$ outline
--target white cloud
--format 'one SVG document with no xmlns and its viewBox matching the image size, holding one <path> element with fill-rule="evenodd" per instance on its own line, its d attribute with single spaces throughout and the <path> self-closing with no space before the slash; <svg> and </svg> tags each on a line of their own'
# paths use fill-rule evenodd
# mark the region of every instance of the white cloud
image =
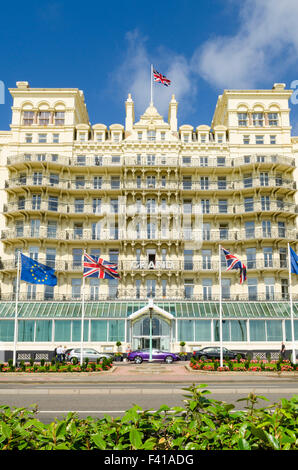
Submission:
<svg viewBox="0 0 298 470">
<path fill-rule="evenodd" d="M 191 61 L 193 70 L 212 85 L 221 88 L 255 88 L 259 82 L 274 83 L 284 70 L 297 61 L 298 45 L 298 12 L 296 0 L 247 0 L 240 10 L 240 28 L 234 36 L 216 36 L 197 48 Z"/>
<path fill-rule="evenodd" d="M 184 110 L 188 110 L 191 108 L 196 89 L 191 78 L 191 70 L 188 62 L 185 57 L 168 50 L 161 48 L 159 50 L 149 53 L 146 42 L 146 38 L 142 37 L 136 29 L 135 31 L 126 33 L 126 40 L 127 46 L 125 55 L 123 61 L 114 73 L 114 78 L 117 82 L 118 90 L 125 100 L 130 92 L 135 104 L 135 109 L 136 117 L 143 113 L 150 104 L 150 92 L 151 62 L 157 70 L 171 80 L 171 85 L 166 87 L 157 83 L 153 83 L 153 97 L 154 105 L 162 116 L 167 120 L 169 102 L 173 93 L 177 101 L 182 101 Z"/>
</svg>

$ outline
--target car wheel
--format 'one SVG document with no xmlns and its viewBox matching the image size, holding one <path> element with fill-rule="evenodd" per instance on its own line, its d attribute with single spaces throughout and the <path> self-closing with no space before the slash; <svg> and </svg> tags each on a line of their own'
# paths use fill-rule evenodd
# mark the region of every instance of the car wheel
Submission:
<svg viewBox="0 0 298 470">
<path fill-rule="evenodd" d="M 72 359 L 71 357 L 71 363 L 75 365 L 78 364 L 79 361 L 77 357 L 73 357 Z"/>
<path fill-rule="evenodd" d="M 203 355 L 198 358 L 204 361 L 205 360 L 207 360 L 207 356 Z"/>
<path fill-rule="evenodd" d="M 173 357 L 171 356 L 166 356 L 165 361 L 165 362 L 169 364 L 172 363 L 173 363 Z"/>
<path fill-rule="evenodd" d="M 136 364 L 140 364 L 144 361 L 143 360 L 141 356 L 136 356 L 134 360 L 134 361 Z"/>
</svg>

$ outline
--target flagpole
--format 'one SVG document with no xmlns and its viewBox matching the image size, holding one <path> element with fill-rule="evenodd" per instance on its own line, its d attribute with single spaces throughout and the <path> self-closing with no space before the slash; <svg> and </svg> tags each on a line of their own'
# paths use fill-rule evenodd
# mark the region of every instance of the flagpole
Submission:
<svg viewBox="0 0 298 470">
<path fill-rule="evenodd" d="M 220 323 L 219 327 L 220 339 L 220 367 L 223 367 L 223 351 L 222 332 L 222 296 L 221 277 L 221 245 L 219 245 L 219 319 Z"/>
<path fill-rule="evenodd" d="M 16 366 L 16 349 L 17 345 L 18 327 L 18 303 L 20 279 L 20 250 L 18 250 L 17 265 L 17 276 L 16 291 L 15 308 L 15 312 L 14 333 L 14 341 L 13 360 L 13 366 Z"/>
<path fill-rule="evenodd" d="M 292 361 L 295 365 L 296 363 L 295 340 L 294 327 L 293 303 L 292 293 L 292 289 L 291 268 L 291 260 L 290 245 L 288 242 L 288 255 L 289 275 L 289 289 L 290 309 L 291 326 L 292 346 Z"/>
<path fill-rule="evenodd" d="M 82 309 L 81 328 L 81 344 L 80 361 L 81 366 L 83 363 L 83 351 L 84 331 L 84 327 L 85 307 L 85 286 L 84 267 L 84 260 L 86 251 L 84 248 L 83 255 L 83 263 L 82 261 L 83 269 L 83 276 L 82 295 Z"/>
<path fill-rule="evenodd" d="M 150 105 L 154 106 L 153 105 L 153 64 L 151 64 L 150 80 L 151 88 L 151 94 Z"/>
</svg>

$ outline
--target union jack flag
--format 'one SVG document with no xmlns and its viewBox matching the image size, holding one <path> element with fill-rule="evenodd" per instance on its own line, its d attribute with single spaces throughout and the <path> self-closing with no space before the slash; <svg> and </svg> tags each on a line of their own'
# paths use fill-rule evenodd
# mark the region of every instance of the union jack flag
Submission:
<svg viewBox="0 0 298 470">
<path fill-rule="evenodd" d="M 246 279 L 246 267 L 236 256 L 232 254 L 227 250 L 222 247 L 227 263 L 227 271 L 234 269 L 240 269 L 240 284 L 244 284 L 243 283 Z"/>
<path fill-rule="evenodd" d="M 84 268 L 83 277 L 96 277 L 100 279 L 116 279 L 120 277 L 117 270 L 117 264 L 112 263 L 105 261 L 100 257 L 96 258 L 86 253 L 84 255 Z"/>
<path fill-rule="evenodd" d="M 153 70 L 154 81 L 159 82 L 162 84 L 166 86 L 169 86 L 171 83 L 172 82 L 163 75 L 158 72 L 154 69 Z"/>
</svg>

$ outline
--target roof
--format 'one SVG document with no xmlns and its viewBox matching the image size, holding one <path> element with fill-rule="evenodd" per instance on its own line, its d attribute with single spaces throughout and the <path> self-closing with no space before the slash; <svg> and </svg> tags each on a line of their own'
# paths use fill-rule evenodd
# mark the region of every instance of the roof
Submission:
<svg viewBox="0 0 298 470">
<path fill-rule="evenodd" d="M 223 302 L 223 318 L 240 319 L 253 319 L 268 318 L 277 319 L 290 318 L 290 307 L 288 302 Z M 23 319 L 72 319 L 81 318 L 81 301 L 67 302 L 37 302 L 28 301 L 18 303 L 18 318 Z M 184 318 L 188 319 L 195 318 L 205 319 L 210 318 L 219 318 L 219 302 L 193 302 L 189 301 L 179 302 L 160 302 L 156 301 L 155 305 L 177 318 Z M 111 301 L 109 302 L 85 302 L 85 319 L 92 319 L 101 318 L 112 319 L 125 319 L 135 312 L 146 306 L 148 302 L 133 302 Z M 15 302 L 0 302 L 0 319 L 14 319 L 15 311 Z M 298 319 L 298 302 L 293 304 L 294 317 Z"/>
</svg>

